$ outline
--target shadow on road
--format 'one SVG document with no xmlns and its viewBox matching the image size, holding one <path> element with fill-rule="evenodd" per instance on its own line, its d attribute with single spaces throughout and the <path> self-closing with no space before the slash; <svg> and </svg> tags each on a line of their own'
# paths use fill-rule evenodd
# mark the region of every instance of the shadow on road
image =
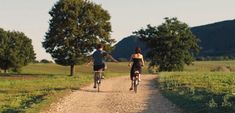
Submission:
<svg viewBox="0 0 235 113">
<path fill-rule="evenodd" d="M 106 90 L 102 90 L 99 92 L 96 90 L 98 89 L 79 89 L 80 92 L 87 92 L 94 93 L 99 93 L 103 94 L 104 93 L 120 93 L 120 91 Z"/>
</svg>

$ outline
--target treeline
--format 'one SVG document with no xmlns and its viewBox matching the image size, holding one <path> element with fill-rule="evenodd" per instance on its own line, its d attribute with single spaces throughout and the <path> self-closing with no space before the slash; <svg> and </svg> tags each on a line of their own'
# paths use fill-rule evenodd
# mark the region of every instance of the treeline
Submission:
<svg viewBox="0 0 235 113">
<path fill-rule="evenodd" d="M 224 61 L 231 60 L 235 60 L 235 56 L 208 56 L 204 57 L 198 57 L 197 56 L 196 61 Z M 120 62 L 127 62 L 130 60 L 126 58 L 118 58 L 116 59 Z M 149 59 L 145 59 L 145 60 L 150 61 Z"/>
<path fill-rule="evenodd" d="M 32 42 L 32 40 L 27 37 L 23 32 L 15 31 L 5 31 L 4 29 L 0 28 L 0 69 L 4 70 L 5 74 L 10 69 L 15 72 L 20 72 L 20 68 L 35 60 L 36 57 L 34 56 L 36 55 L 33 49 Z"/>
<path fill-rule="evenodd" d="M 208 56 L 204 57 L 199 57 L 195 59 L 198 61 L 222 61 L 231 60 L 235 60 L 235 56 Z"/>
<path fill-rule="evenodd" d="M 33 61 L 33 63 L 52 63 L 54 62 L 46 59 L 43 59 L 39 61 L 37 60 Z"/>
</svg>

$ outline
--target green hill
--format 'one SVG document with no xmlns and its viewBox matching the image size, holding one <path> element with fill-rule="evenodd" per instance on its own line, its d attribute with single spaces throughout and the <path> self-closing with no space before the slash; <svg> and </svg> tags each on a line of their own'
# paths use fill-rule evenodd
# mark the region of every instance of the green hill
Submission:
<svg viewBox="0 0 235 113">
<path fill-rule="evenodd" d="M 195 35 L 201 40 L 200 45 L 202 49 L 201 50 L 199 54 L 199 56 L 204 56 L 202 57 L 209 56 L 213 57 L 220 56 L 235 56 L 235 20 L 227 20 L 229 21 L 224 21 L 211 24 L 194 27 L 191 29 L 194 34 Z M 116 44 L 115 47 L 114 51 L 112 53 L 115 58 L 122 58 L 129 59 L 130 55 L 132 54 L 134 50 L 137 46 L 142 48 L 144 53 L 142 54 L 146 55 L 147 48 L 145 44 L 139 40 L 136 36 L 130 36 L 125 38 Z"/>
</svg>

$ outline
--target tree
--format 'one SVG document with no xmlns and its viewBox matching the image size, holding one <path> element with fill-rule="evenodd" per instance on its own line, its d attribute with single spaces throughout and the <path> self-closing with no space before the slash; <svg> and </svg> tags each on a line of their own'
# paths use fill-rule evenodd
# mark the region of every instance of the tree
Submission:
<svg viewBox="0 0 235 113">
<path fill-rule="evenodd" d="M 51 15 L 50 26 L 48 31 L 46 34 L 44 42 L 42 43 L 44 48 L 46 49 L 46 52 L 50 53 L 56 63 L 62 65 L 66 66 L 70 66 L 70 76 L 74 75 L 74 66 L 85 63 L 88 59 L 87 56 L 94 50 L 96 43 L 102 43 L 110 46 L 115 41 L 112 39 L 110 39 L 111 25 L 109 21 L 110 20 L 110 16 L 106 10 L 102 9 L 101 6 L 96 4 L 89 1 L 79 0 L 59 0 L 53 7 L 49 14 Z"/>
<path fill-rule="evenodd" d="M 35 59 L 35 54 L 33 48 L 31 39 L 28 38 L 24 33 L 15 31 L 5 31 L 2 29 L 0 29 L 0 68 L 4 70 L 5 74 L 9 68 L 13 68 L 13 70 L 18 72 L 22 66 L 24 66 L 31 62 Z"/>
<path fill-rule="evenodd" d="M 34 63 L 39 63 L 41 62 L 35 59 L 33 62 Z"/>
<path fill-rule="evenodd" d="M 186 64 L 188 65 L 192 63 L 194 59 L 194 56 L 199 52 L 199 48 L 198 44 L 199 40 L 194 36 L 190 30 L 190 29 L 186 23 L 181 22 L 176 19 L 178 18 L 165 18 L 165 22 L 161 25 L 157 27 L 154 27 L 150 25 L 148 25 L 146 29 L 141 29 L 133 33 L 140 37 L 140 39 L 146 42 L 150 49 L 148 56 L 151 59 L 150 66 L 159 66 L 159 70 L 162 71 L 181 71 L 184 69 L 184 65 Z"/>
<path fill-rule="evenodd" d="M 43 59 L 39 62 L 42 63 L 53 63 L 53 62 L 46 59 Z"/>
<path fill-rule="evenodd" d="M 5 47 L 3 46 L 6 46 L 5 43 L 4 43 L 7 38 L 7 35 L 5 31 L 1 28 L 0 29 L 0 68 L 3 69 L 4 65 L 6 66 L 6 64 L 3 63 L 6 63 L 2 61 L 4 60 L 3 57 L 5 56 L 4 53 L 5 49 L 4 51 Z M 5 72 L 6 74 L 6 69 Z"/>
</svg>

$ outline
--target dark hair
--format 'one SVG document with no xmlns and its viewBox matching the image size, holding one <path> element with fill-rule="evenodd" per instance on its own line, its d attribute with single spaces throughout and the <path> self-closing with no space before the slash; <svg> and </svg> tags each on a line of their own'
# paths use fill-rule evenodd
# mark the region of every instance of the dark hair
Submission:
<svg viewBox="0 0 235 113">
<path fill-rule="evenodd" d="M 141 53 L 141 48 L 140 47 L 136 47 L 135 50 L 136 55 L 137 53 Z"/>
<path fill-rule="evenodd" d="M 100 49 L 104 47 L 102 44 L 98 44 L 96 47 L 96 49 Z"/>
</svg>

